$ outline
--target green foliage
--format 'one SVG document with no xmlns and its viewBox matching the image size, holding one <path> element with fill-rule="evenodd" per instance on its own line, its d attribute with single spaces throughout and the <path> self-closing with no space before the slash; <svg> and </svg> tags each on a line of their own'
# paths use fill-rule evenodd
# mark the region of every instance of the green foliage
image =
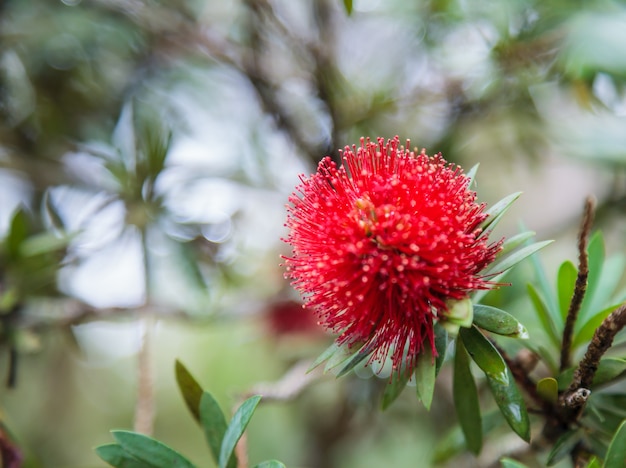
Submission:
<svg viewBox="0 0 626 468">
<path fill-rule="evenodd" d="M 214 459 L 220 468 L 236 468 L 237 462 L 234 450 L 250 421 L 262 396 L 254 396 L 244 401 L 239 407 L 228 424 L 219 406 L 211 394 L 203 390 L 183 364 L 177 360 L 175 366 L 177 382 L 184 399 L 193 416 L 201 426 Z M 145 435 L 127 431 L 111 431 L 117 443 L 104 445 L 96 448 L 96 452 L 104 461 L 117 468 L 164 468 L 168 467 L 195 468 L 185 457 L 163 443 Z M 283 464 L 273 459 L 256 465 L 265 468 L 281 468 Z"/>
<path fill-rule="evenodd" d="M 415 376 L 417 395 L 427 410 L 429 410 L 431 405 L 434 392 L 436 375 L 436 368 L 435 359 L 430 348 L 426 345 L 418 357 L 415 369 Z"/>
<path fill-rule="evenodd" d="M 480 453 L 482 446 L 482 432 L 481 415 L 476 385 L 470 369 L 470 363 L 468 355 L 462 340 L 457 338 L 454 366 L 453 389 L 453 395 L 457 416 L 464 436 L 467 449 L 476 454 Z"/>
</svg>

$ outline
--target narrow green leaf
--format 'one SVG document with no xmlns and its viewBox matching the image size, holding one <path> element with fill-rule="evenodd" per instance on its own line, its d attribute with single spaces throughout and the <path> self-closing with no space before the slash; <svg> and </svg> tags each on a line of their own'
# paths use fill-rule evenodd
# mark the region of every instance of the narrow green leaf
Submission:
<svg viewBox="0 0 626 468">
<path fill-rule="evenodd" d="M 586 468 L 602 468 L 602 467 L 601 463 L 597 457 L 593 456 L 590 460 Z"/>
<path fill-rule="evenodd" d="M 582 437 L 582 433 L 579 428 L 575 430 L 571 430 L 562 435 L 555 443 L 547 459 L 547 466 L 552 466 L 571 453 L 572 449 L 578 444 Z"/>
<path fill-rule="evenodd" d="M 466 443 L 467 449 L 476 454 L 480 453 L 482 446 L 482 435 L 481 416 L 476 385 L 470 369 L 470 362 L 465 348 L 460 336 L 456 340 L 456 348 L 454 364 L 453 389 L 453 398 L 457 415 Z"/>
<path fill-rule="evenodd" d="M 418 356 L 415 370 L 416 388 L 418 397 L 422 402 L 426 409 L 429 410 L 431 405 L 434 392 L 436 373 L 436 369 L 435 360 L 433 356 L 431 348 L 429 346 L 425 346 L 421 353 Z"/>
<path fill-rule="evenodd" d="M 307 370 L 306 373 L 309 373 L 319 366 L 321 364 L 333 356 L 340 348 L 340 347 L 335 340 L 328 348 L 319 355 Z"/>
<path fill-rule="evenodd" d="M 402 370 L 392 372 L 390 380 L 386 386 L 383 395 L 381 404 L 382 410 L 386 410 L 397 398 L 405 387 L 408 382 L 410 378 L 410 374 Z"/>
<path fill-rule="evenodd" d="M 570 261 L 565 261 L 560 266 L 557 277 L 557 288 L 559 305 L 562 319 L 565 321 L 573 294 L 578 272 L 576 266 Z"/>
<path fill-rule="evenodd" d="M 620 425 L 612 439 L 604 463 L 604 468 L 623 468 L 626 460 L 626 419 Z"/>
<path fill-rule="evenodd" d="M 254 466 L 254 468 L 285 468 L 285 466 L 282 462 L 275 460 L 269 460 L 260 463 Z"/>
<path fill-rule="evenodd" d="M 203 392 L 200 400 L 199 409 L 200 421 L 208 444 L 210 448 L 215 461 L 218 462 L 220 455 L 224 435 L 227 429 L 227 425 L 224 414 L 216 401 L 211 394 L 207 392 Z M 228 468 L 236 468 L 237 462 L 236 458 L 233 454 L 228 464 Z"/>
<path fill-rule="evenodd" d="M 170 468 L 174 466 L 181 468 L 195 468 L 191 462 L 174 450 L 163 443 L 145 435 L 127 431 L 112 431 L 112 435 L 119 445 L 128 453 L 141 461 L 149 464 L 148 466 L 156 468 Z"/>
<path fill-rule="evenodd" d="M 528 339 L 528 333 L 525 327 L 514 317 L 508 313 L 500 309 L 494 307 L 477 304 L 473 306 L 474 314 L 474 324 L 486 330 L 500 335 L 524 339 Z"/>
<path fill-rule="evenodd" d="M 558 349 L 560 345 L 560 338 L 557 329 L 557 325 L 555 325 L 553 314 L 550 313 L 548 307 L 540 294 L 532 284 L 528 283 L 527 286 L 527 291 L 535 310 L 537 317 L 542 325 L 542 329 L 546 332 L 553 346 Z M 562 320 L 559 313 L 558 317 L 559 321 L 558 329 L 562 331 L 563 325 Z"/>
<path fill-rule="evenodd" d="M 5 240 L 5 245 L 7 254 L 10 259 L 15 259 L 19 258 L 20 250 L 20 246 L 27 237 L 29 228 L 29 223 L 24 209 L 20 207 L 20 208 L 16 210 L 12 217 L 7 236 Z"/>
<path fill-rule="evenodd" d="M 195 419 L 199 422 L 201 421 L 200 414 L 200 403 L 203 395 L 203 391 L 201 387 L 195 379 L 186 368 L 179 360 L 175 360 L 175 374 L 177 383 L 187 406 Z"/>
<path fill-rule="evenodd" d="M 477 163 L 465 174 L 468 179 L 468 183 L 467 187 L 470 189 L 475 183 L 475 179 L 480 163 Z"/>
<path fill-rule="evenodd" d="M 354 346 L 352 347 L 346 344 L 341 344 L 343 345 L 338 346 L 338 350 L 333 354 L 331 355 L 326 364 L 323 372 L 326 373 L 331 370 L 343 364 L 358 353 L 353 350 Z"/>
<path fill-rule="evenodd" d="M 370 356 L 374 348 L 373 342 L 367 345 L 362 347 L 355 355 L 351 357 L 346 365 L 338 372 L 337 377 L 342 377 L 348 373 L 364 360 Z"/>
<path fill-rule="evenodd" d="M 352 15 L 351 14 L 353 10 L 353 1 L 351 0 L 344 0 L 344 6 L 346 11 L 348 15 Z"/>
<path fill-rule="evenodd" d="M 625 377 L 626 367 L 626 360 L 617 358 L 605 357 L 600 360 L 591 386 L 591 390 L 597 387 L 611 382 L 621 377 Z M 573 377 L 574 369 L 570 368 L 560 374 L 557 378 L 559 390 L 565 390 L 569 385 Z"/>
<path fill-rule="evenodd" d="M 516 192 L 505 197 L 493 205 L 486 213 L 489 216 L 481 223 L 480 227 L 483 231 L 489 229 L 489 228 L 493 229 L 513 203 L 519 198 L 522 192 Z"/>
<path fill-rule="evenodd" d="M 23 257 L 30 257 L 34 256 L 62 250 L 68 247 L 69 243 L 77 236 L 66 236 L 60 237 L 48 232 L 43 232 L 38 234 L 30 236 L 22 242 L 19 248 L 20 255 Z"/>
<path fill-rule="evenodd" d="M 541 398 L 550 403 L 555 404 L 558 399 L 558 385 L 557 380 L 551 377 L 547 377 L 542 379 L 537 382 L 537 392 L 541 397 Z"/>
<path fill-rule="evenodd" d="M 524 440 L 530 441 L 530 422 L 524 401 L 518 389 L 510 370 L 494 346 L 477 328 L 473 327 L 468 329 L 462 329 L 460 333 L 468 353 L 485 374 L 491 391 L 503 415 L 513 430 Z"/>
<path fill-rule="evenodd" d="M 262 397 L 258 395 L 250 398 L 243 402 L 241 406 L 236 411 L 223 437 L 218 464 L 219 468 L 227 468 L 229 461 L 237 443 L 243 434 L 257 406 Z"/>
<path fill-rule="evenodd" d="M 438 321 L 434 326 L 435 342 L 435 346 L 437 353 L 437 355 L 435 363 L 436 369 L 435 373 L 438 374 L 445 360 L 446 354 L 447 349 L 449 341 L 448 332 L 444 329 Z"/>
<path fill-rule="evenodd" d="M 503 457 L 500 461 L 502 468 L 528 468 L 528 466 L 516 460 L 507 457 Z"/>
<path fill-rule="evenodd" d="M 119 444 L 109 444 L 105 445 L 101 445 L 95 449 L 97 455 L 104 461 L 116 468 L 151 468 L 153 465 L 147 465 L 146 462 L 140 460 L 134 457 L 127 452 Z"/>
<path fill-rule="evenodd" d="M 499 274 L 505 272 L 520 262 L 553 242 L 551 239 L 547 241 L 537 242 L 526 246 L 509 254 L 509 255 L 498 260 L 491 265 L 485 274 L 487 275 L 494 274 Z"/>
<path fill-rule="evenodd" d="M 615 304 L 597 313 L 590 318 L 579 331 L 575 334 L 572 347 L 574 349 L 589 342 L 592 338 L 596 330 L 608 316 L 616 309 L 622 305 L 621 303 L 619 304 Z"/>
<path fill-rule="evenodd" d="M 497 257 L 503 257 L 514 250 L 521 245 L 525 243 L 535 235 L 536 233 L 532 231 L 526 231 L 506 239 L 502 245 L 502 249 L 498 252 Z"/>
<path fill-rule="evenodd" d="M 50 190 L 46 190 L 45 194 L 44 192 L 43 207 L 49 220 L 50 225 L 55 229 L 59 231 L 65 230 L 64 223 L 56 207 L 52 201 L 50 194 Z"/>
</svg>

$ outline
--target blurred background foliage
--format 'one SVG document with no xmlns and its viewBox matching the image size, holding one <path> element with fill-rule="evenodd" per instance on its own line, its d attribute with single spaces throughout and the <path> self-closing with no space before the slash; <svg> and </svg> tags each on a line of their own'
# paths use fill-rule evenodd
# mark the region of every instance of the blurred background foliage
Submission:
<svg viewBox="0 0 626 468">
<path fill-rule="evenodd" d="M 6 456 L 18 446 L 28 467 L 103 467 L 91 448 L 109 441 L 108 428 L 131 428 L 137 389 L 137 356 L 145 330 L 150 328 L 157 413 L 153 434 L 203 466 L 212 466 L 207 450 L 176 389 L 172 363 L 179 357 L 227 409 L 260 382 L 278 380 L 299 360 L 314 356 L 331 341 L 305 318 L 279 267 L 286 200 L 302 173 L 312 173 L 319 159 L 364 136 L 399 137 L 468 168 L 479 162 L 479 198 L 490 203 L 515 190 L 526 191 L 499 234 L 516 233 L 520 219 L 540 237 L 558 239 L 543 256 L 551 272 L 562 259 L 575 257 L 574 235 L 585 195 L 599 198 L 598 226 L 604 229 L 610 251 L 623 252 L 626 148 L 626 4 L 614 1 L 354 0 L 350 13 L 340 0 L 247 0 L 226 2 L 206 0 L 8 0 L 0 3 L 0 354 L 0 371 L 6 378 L 0 390 L 0 451 Z M 385 414 L 374 403 L 386 381 L 326 376 L 289 401 L 261 405 L 249 428 L 250 461 L 277 457 L 289 466 L 328 467 L 410 466 L 433 455 L 433 446 L 454 423 L 448 384 L 440 387 L 429 415 L 407 393 Z M 514 287 L 491 294 L 491 301 L 522 317 L 528 305 L 519 298 L 528 279 L 523 270 L 510 278 Z M 462 459 L 469 466 L 486 466 L 511 446 L 503 442 L 484 451 L 481 459 Z"/>
</svg>

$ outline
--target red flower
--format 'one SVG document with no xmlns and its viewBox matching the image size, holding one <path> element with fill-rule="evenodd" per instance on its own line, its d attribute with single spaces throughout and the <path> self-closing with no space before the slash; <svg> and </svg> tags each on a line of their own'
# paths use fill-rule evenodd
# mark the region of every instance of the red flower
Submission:
<svg viewBox="0 0 626 468">
<path fill-rule="evenodd" d="M 414 367 L 417 356 L 426 345 L 435 353 L 433 323 L 446 314 L 448 301 L 465 299 L 472 290 L 491 288 L 492 284 L 479 273 L 493 261 L 502 243 L 490 243 L 479 227 L 487 216 L 484 212 L 485 205 L 476 203 L 476 194 L 469 189 L 469 179 L 459 167 L 448 163 L 439 155 L 431 157 L 422 152 L 417 154 L 402 147 L 397 136 L 386 142 L 380 137 L 377 143 L 362 139 L 360 147 L 346 147 L 343 153 L 343 164 L 340 168 L 328 157 L 320 162 L 317 173 L 308 178 L 301 177 L 301 183 L 291 197 L 286 224 L 291 231 L 286 240 L 294 248 L 291 257 L 285 257 L 286 275 L 303 295 L 307 306 L 316 311 L 322 325 L 339 334 L 339 343 L 366 345 L 374 351 L 370 360 L 383 360 L 390 352 L 395 369 L 400 369 L 403 361 L 409 373 Z"/>
</svg>

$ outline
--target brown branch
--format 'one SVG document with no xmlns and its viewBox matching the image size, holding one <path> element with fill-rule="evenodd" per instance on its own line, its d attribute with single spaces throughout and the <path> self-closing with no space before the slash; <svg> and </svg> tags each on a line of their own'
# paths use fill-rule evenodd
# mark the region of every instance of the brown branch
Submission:
<svg viewBox="0 0 626 468">
<path fill-rule="evenodd" d="M 579 260 L 578 273 L 563 332 L 560 361 L 560 369 L 561 373 L 571 365 L 571 354 L 572 340 L 574 328 L 586 291 L 588 274 L 588 258 L 587 249 L 588 239 L 594 217 L 595 199 L 589 196 L 585 202 L 585 207 L 578 240 Z"/>
<path fill-rule="evenodd" d="M 611 346 L 616 335 L 620 330 L 626 326 L 626 302 L 607 317 L 597 329 L 583 358 L 574 373 L 573 379 L 567 390 L 561 397 L 561 405 L 567 408 L 577 409 L 585 404 L 587 397 L 601 358 Z"/>
</svg>

